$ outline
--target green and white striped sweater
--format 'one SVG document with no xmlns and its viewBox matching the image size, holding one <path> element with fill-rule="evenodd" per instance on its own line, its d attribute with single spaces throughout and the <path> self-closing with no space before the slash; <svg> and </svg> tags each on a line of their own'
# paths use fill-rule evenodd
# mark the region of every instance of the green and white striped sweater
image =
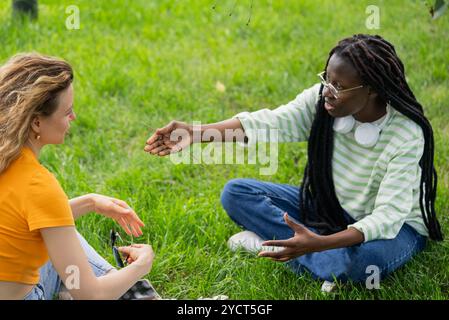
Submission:
<svg viewBox="0 0 449 320">
<path fill-rule="evenodd" d="M 364 234 L 365 242 L 378 239 L 391 239 L 396 237 L 405 222 L 422 235 L 429 236 L 422 217 L 419 202 L 419 189 L 421 174 L 419 164 L 424 148 L 424 139 L 421 127 L 388 105 L 387 116 L 374 122 L 379 123 L 388 117 L 377 144 L 373 147 L 367 148 L 358 145 L 354 138 L 354 129 L 361 124 L 357 122 L 355 127 L 349 134 L 334 133 L 334 150 L 332 164 L 335 190 L 341 206 L 357 221 L 347 227 L 354 227 Z M 277 129 L 279 142 L 296 142 L 307 141 L 315 112 L 315 106 L 318 100 L 320 84 L 316 84 L 298 95 L 294 100 L 273 110 L 265 109 L 254 112 L 241 112 L 234 117 L 240 120 L 248 138 L 248 143 L 253 143 L 257 140 L 270 141 L 269 129 Z M 260 131 L 266 132 L 261 137 Z"/>
</svg>

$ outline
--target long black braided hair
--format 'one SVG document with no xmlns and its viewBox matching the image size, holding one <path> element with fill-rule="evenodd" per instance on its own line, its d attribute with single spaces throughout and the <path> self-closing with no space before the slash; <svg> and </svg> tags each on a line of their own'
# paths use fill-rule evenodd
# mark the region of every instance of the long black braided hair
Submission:
<svg viewBox="0 0 449 320">
<path fill-rule="evenodd" d="M 435 202 L 437 187 L 437 176 L 434 166 L 434 142 L 433 131 L 430 123 L 424 115 L 423 108 L 417 100 L 408 85 L 405 77 L 403 64 L 397 55 L 393 45 L 378 35 L 358 34 L 342 40 L 331 50 L 326 64 L 326 68 L 333 53 L 348 60 L 354 66 L 364 83 L 372 87 L 383 101 L 387 102 L 395 109 L 419 125 L 422 129 L 425 141 L 423 155 L 419 163 L 422 170 L 420 185 L 420 206 L 423 218 L 431 239 L 441 241 L 443 237 L 440 226 L 435 213 Z M 337 198 L 335 191 L 332 172 L 333 138 L 333 124 L 334 118 L 324 109 L 323 84 L 319 90 L 320 97 L 316 106 L 317 110 L 312 126 L 308 142 L 308 160 L 305 170 L 300 193 L 300 209 L 306 225 L 316 228 L 322 234 L 331 234 L 346 229 L 348 224 L 344 216 L 344 211 Z"/>
</svg>

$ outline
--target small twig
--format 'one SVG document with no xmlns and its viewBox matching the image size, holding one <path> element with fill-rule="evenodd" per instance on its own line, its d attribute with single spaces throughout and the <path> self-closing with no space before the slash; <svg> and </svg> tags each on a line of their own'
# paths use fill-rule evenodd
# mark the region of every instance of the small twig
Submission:
<svg viewBox="0 0 449 320">
<path fill-rule="evenodd" d="M 250 15 L 249 17 L 246 25 L 249 26 L 249 24 L 251 20 L 252 14 L 253 4 L 253 0 L 251 0 L 250 11 Z"/>
</svg>

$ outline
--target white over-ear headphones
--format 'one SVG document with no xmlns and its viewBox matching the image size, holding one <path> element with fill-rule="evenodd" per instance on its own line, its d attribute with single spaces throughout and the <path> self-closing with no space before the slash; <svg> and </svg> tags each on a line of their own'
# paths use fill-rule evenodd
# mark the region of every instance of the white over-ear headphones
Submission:
<svg viewBox="0 0 449 320">
<path fill-rule="evenodd" d="M 371 123 L 363 123 L 357 126 L 354 133 L 354 137 L 357 143 L 362 146 L 366 148 L 373 147 L 377 142 L 379 138 L 381 130 L 383 129 L 387 122 L 389 118 L 391 113 L 390 107 L 387 103 L 386 109 L 387 113 L 384 118 L 379 125 L 375 122 Z M 352 115 L 350 116 L 335 118 L 333 126 L 334 131 L 339 133 L 346 134 L 352 131 L 355 125 L 356 125 L 356 121 Z"/>
</svg>

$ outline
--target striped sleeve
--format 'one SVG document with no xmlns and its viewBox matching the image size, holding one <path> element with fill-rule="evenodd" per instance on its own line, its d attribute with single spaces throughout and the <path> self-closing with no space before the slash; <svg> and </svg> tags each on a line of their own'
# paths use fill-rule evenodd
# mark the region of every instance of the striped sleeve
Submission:
<svg viewBox="0 0 449 320">
<path fill-rule="evenodd" d="M 392 239 L 397 236 L 407 217 L 411 214 L 413 203 L 413 189 L 421 173 L 419 162 L 422 156 L 424 147 L 424 140 L 421 129 L 417 128 L 419 133 L 413 138 L 402 141 L 398 141 L 398 147 L 392 158 L 387 165 L 387 170 L 385 175 L 381 182 L 375 202 L 374 210 L 371 214 L 348 226 L 355 228 L 364 234 L 364 242 L 380 239 Z"/>
<path fill-rule="evenodd" d="M 236 115 L 232 118 L 238 118 L 240 121 L 247 137 L 249 144 L 257 141 L 270 142 L 298 142 L 307 140 L 310 132 L 315 112 L 315 108 L 319 95 L 320 84 L 316 84 L 300 93 L 294 100 L 273 110 L 265 109 L 253 112 L 243 112 Z"/>
</svg>

